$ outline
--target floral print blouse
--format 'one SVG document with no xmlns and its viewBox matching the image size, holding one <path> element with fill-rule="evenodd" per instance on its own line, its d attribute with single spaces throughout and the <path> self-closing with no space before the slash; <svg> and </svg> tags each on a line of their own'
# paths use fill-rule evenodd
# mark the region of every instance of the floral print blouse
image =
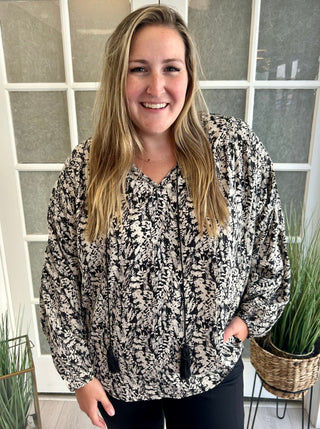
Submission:
<svg viewBox="0 0 320 429">
<path fill-rule="evenodd" d="M 115 225 L 108 237 L 89 243 L 84 237 L 87 216 L 86 197 L 90 140 L 78 145 L 67 162 L 53 190 L 48 212 L 49 236 L 43 272 L 40 298 L 42 327 L 50 345 L 56 368 L 71 390 L 78 389 L 96 376 L 107 391 L 114 397 L 128 401 L 186 397 L 211 389 L 221 382 L 238 361 L 242 351 L 242 342 L 233 336 L 223 344 L 223 331 L 233 317 L 239 315 L 247 324 L 251 336 L 260 336 L 268 332 L 280 315 L 289 298 L 289 264 L 286 252 L 285 228 L 272 163 L 263 145 L 245 123 L 234 118 L 215 115 L 204 115 L 202 119 L 212 147 L 221 188 L 228 202 L 230 217 L 228 226 L 215 238 L 200 234 L 191 199 L 178 165 L 158 185 L 134 166 L 127 175 L 126 186 L 127 205 L 123 208 L 123 226 Z M 184 337 L 191 351 L 191 376 L 187 379 L 181 378 L 179 368 Z M 119 364 L 119 372 L 111 372 L 108 367 L 107 352 L 110 342 Z"/>
</svg>

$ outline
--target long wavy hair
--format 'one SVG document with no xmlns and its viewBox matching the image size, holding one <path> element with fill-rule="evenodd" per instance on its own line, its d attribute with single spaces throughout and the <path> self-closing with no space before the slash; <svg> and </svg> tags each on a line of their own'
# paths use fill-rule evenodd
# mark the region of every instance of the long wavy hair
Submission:
<svg viewBox="0 0 320 429">
<path fill-rule="evenodd" d="M 228 217 L 227 203 L 221 191 L 217 177 L 214 158 L 197 109 L 207 109 L 198 85 L 197 70 L 197 54 L 191 37 L 183 20 L 177 12 L 168 7 L 155 5 L 137 10 L 128 15 L 117 27 L 106 43 L 103 69 L 100 87 L 96 97 L 95 108 L 96 126 L 91 145 L 89 160 L 89 181 L 87 194 L 88 212 L 86 235 L 88 240 L 92 241 L 108 234 L 114 220 L 121 224 L 123 205 L 125 201 L 125 183 L 128 172 L 132 167 L 134 155 L 137 148 L 142 152 L 143 148 L 129 115 L 126 100 L 126 83 L 130 49 L 133 37 L 142 28 L 148 26 L 165 26 L 175 29 L 183 39 L 185 47 L 185 59 L 188 75 L 188 86 L 184 106 L 178 117 L 172 126 L 172 131 L 175 141 L 175 153 L 178 164 L 191 195 L 200 233 L 206 231 L 211 236 L 217 236 L 220 227 L 226 224 Z"/>
</svg>

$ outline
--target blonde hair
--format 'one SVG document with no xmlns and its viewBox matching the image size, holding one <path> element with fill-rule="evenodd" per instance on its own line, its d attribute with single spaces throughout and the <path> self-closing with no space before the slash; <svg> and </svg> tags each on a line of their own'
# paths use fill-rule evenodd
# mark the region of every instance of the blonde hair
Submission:
<svg viewBox="0 0 320 429">
<path fill-rule="evenodd" d="M 89 165 L 89 182 L 87 195 L 88 209 L 88 218 L 86 232 L 88 240 L 92 241 L 108 233 L 115 219 L 121 223 L 123 205 L 125 201 L 125 183 L 128 172 L 132 166 L 135 148 L 143 149 L 128 113 L 125 89 L 131 43 L 134 36 L 143 26 L 165 26 L 175 29 L 183 39 L 185 46 L 185 59 L 189 80 L 184 107 L 172 127 L 173 134 L 176 144 L 176 159 L 192 198 L 200 234 L 206 230 L 209 235 L 217 236 L 219 226 L 225 225 L 228 218 L 228 211 L 226 201 L 219 187 L 212 150 L 200 120 L 197 107 L 205 105 L 198 85 L 196 51 L 184 21 L 177 12 L 165 6 L 149 6 L 131 13 L 121 22 L 106 43 L 103 72 L 95 106 L 95 111 L 98 119 L 90 150 Z"/>
</svg>

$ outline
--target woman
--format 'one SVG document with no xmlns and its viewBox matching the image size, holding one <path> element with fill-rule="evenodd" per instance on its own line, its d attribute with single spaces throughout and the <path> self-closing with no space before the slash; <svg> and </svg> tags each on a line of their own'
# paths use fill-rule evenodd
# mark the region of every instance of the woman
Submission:
<svg viewBox="0 0 320 429">
<path fill-rule="evenodd" d="M 289 267 L 285 247 L 285 230 L 271 161 L 259 140 L 244 123 L 233 118 L 197 113 L 197 102 L 202 99 L 197 84 L 195 51 L 187 28 L 177 13 L 165 6 L 153 6 L 135 11 L 122 21 L 107 42 L 102 80 L 97 102 L 99 117 L 94 137 L 76 148 L 65 166 L 53 191 L 48 213 L 49 237 L 41 289 L 41 319 L 57 369 L 75 393 L 80 406 L 95 426 L 113 428 L 162 428 L 165 416 L 167 429 L 243 428 L 242 342 L 248 336 L 264 335 L 273 326 L 289 298 Z M 98 415 L 98 406 L 104 419 Z"/>
</svg>

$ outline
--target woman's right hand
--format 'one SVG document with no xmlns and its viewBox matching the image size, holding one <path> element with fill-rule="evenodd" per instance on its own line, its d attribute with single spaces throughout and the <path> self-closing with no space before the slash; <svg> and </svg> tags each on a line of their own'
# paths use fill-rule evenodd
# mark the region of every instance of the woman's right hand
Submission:
<svg viewBox="0 0 320 429">
<path fill-rule="evenodd" d="M 114 409 L 105 392 L 100 382 L 94 377 L 89 383 L 82 387 L 76 390 L 75 394 L 79 405 L 81 410 L 87 414 L 91 421 L 93 425 L 103 429 L 106 427 L 104 420 L 98 415 L 98 402 L 100 402 L 104 408 L 108 415 L 113 416 L 115 413 Z"/>
</svg>

